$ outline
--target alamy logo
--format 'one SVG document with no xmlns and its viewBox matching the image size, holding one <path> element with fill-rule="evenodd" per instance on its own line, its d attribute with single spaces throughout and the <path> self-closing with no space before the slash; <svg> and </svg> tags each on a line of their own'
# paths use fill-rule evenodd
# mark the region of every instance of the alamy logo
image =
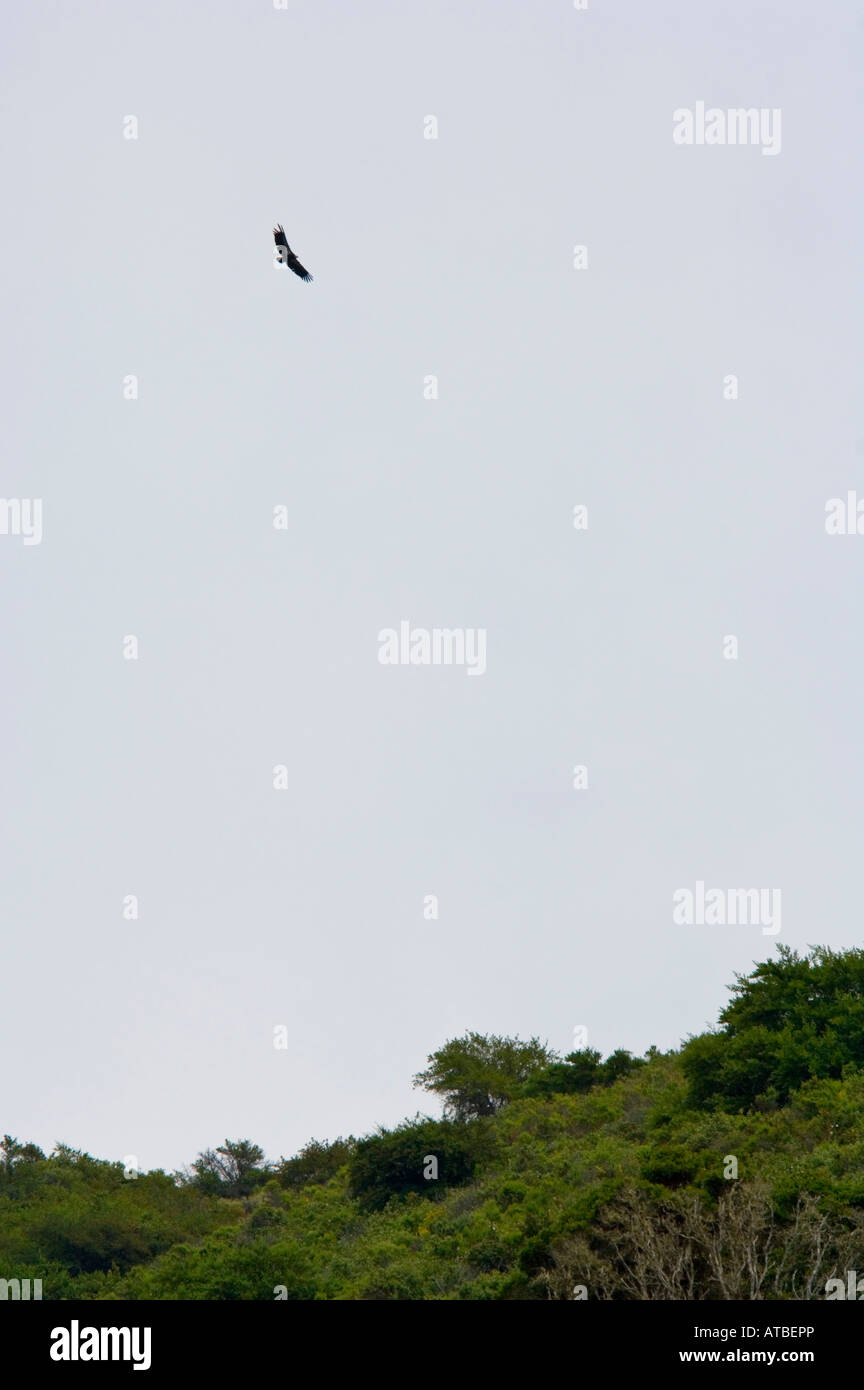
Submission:
<svg viewBox="0 0 864 1390">
<path fill-rule="evenodd" d="M 689 889 L 676 889 L 673 893 L 673 921 L 678 925 L 762 925 L 762 935 L 775 935 L 781 930 L 781 889 L 709 889 L 706 893 L 704 881 L 698 880 L 694 892 Z"/>
<path fill-rule="evenodd" d="M 864 498 L 859 500 L 856 491 L 848 491 L 846 498 L 832 498 L 825 503 L 825 530 L 828 535 L 864 535 Z"/>
<path fill-rule="evenodd" d="M 398 631 L 391 629 L 381 630 L 378 635 L 378 662 L 383 665 L 465 665 L 469 676 L 483 675 L 486 670 L 486 629 L 434 629 L 412 628 L 408 620 L 402 620 Z"/>
<path fill-rule="evenodd" d="M 50 1358 L 56 1361 L 133 1361 L 133 1370 L 148 1370 L 151 1364 L 151 1328 L 144 1328 L 79 1326 L 78 1320 L 73 1319 L 69 1328 L 56 1326 L 51 1333 Z"/>
<path fill-rule="evenodd" d="M 860 1301 L 864 1300 L 864 1277 L 858 1278 L 856 1270 L 850 1270 L 846 1272 L 847 1277 L 845 1287 L 842 1279 L 838 1278 L 830 1279 L 826 1282 L 825 1288 L 826 1292 L 826 1301 L 843 1300 L 853 1300 Z"/>
<path fill-rule="evenodd" d="M 24 545 L 39 545 L 42 539 L 42 499 L 19 498 L 0 498 L 0 535 L 21 536 Z"/>
<path fill-rule="evenodd" d="M 0 1279 L 0 1300 L 27 1301 L 31 1299 L 31 1280 L 8 1279 Z M 32 1281 L 33 1286 L 32 1299 L 36 1301 L 42 1301 L 42 1279 L 36 1279 Z"/>
<path fill-rule="evenodd" d="M 718 108 L 706 108 L 704 101 L 698 100 L 694 109 L 680 108 L 673 111 L 673 141 L 679 145 L 761 145 L 762 155 L 775 155 L 781 153 L 781 108 L 738 108 L 725 110 Z"/>
</svg>

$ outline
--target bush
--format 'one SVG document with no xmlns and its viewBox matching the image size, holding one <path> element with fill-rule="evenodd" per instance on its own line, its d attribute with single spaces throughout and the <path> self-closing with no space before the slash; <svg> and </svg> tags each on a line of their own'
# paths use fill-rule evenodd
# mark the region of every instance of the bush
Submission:
<svg viewBox="0 0 864 1390">
<path fill-rule="evenodd" d="M 447 1189 L 471 1181 L 479 1162 L 489 1151 L 488 1130 L 482 1121 L 458 1122 L 415 1119 L 404 1123 L 393 1131 L 381 1130 L 378 1134 L 359 1141 L 351 1157 L 349 1172 L 349 1192 L 367 1210 L 382 1210 L 391 1198 L 413 1192 L 434 1198 Z M 429 1158 L 437 1159 L 437 1176 L 423 1176 L 430 1169 Z"/>
<path fill-rule="evenodd" d="M 330 1144 L 311 1139 L 296 1157 L 289 1159 L 282 1158 L 276 1172 L 279 1183 L 285 1188 L 298 1188 L 310 1183 L 324 1183 L 336 1175 L 350 1159 L 357 1141 L 351 1136 L 347 1139 L 338 1138 Z"/>
</svg>

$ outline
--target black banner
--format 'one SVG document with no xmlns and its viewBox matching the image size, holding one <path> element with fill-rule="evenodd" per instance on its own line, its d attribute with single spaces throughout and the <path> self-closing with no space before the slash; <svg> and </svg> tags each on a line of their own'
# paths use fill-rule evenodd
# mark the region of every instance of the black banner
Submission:
<svg viewBox="0 0 864 1390">
<path fill-rule="evenodd" d="M 52 1379 L 141 1373 L 159 1378 L 169 1371 L 219 1374 L 267 1370 L 297 1371 L 299 1361 L 313 1361 L 329 1374 L 343 1362 L 352 1375 L 369 1353 L 384 1359 L 393 1338 L 409 1337 L 420 1353 L 434 1339 L 449 1348 L 439 1369 L 445 1375 L 449 1355 L 462 1367 L 479 1331 L 476 1355 L 487 1369 L 498 1362 L 508 1369 L 519 1351 L 533 1360 L 538 1374 L 552 1349 L 568 1358 L 577 1377 L 590 1359 L 593 1373 L 668 1372 L 675 1367 L 802 1367 L 823 1377 L 844 1367 L 860 1347 L 861 1315 L 826 1302 L 730 1303 L 540 1302 L 520 1308 L 471 1304 L 427 1309 L 404 1303 L 376 1312 L 367 1304 L 284 1303 L 110 1302 L 78 1303 L 5 1303 L 0 1311 L 4 1356 L 15 1358 L 25 1371 L 47 1372 Z"/>
</svg>

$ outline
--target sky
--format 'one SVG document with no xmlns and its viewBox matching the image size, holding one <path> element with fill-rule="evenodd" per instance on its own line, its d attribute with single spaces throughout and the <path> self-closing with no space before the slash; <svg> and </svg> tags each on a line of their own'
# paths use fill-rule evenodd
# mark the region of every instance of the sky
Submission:
<svg viewBox="0 0 864 1390">
<path fill-rule="evenodd" d="M 6 10 L 2 51 L 3 448 L 0 565 L 2 664 L 0 1130 L 50 1149 L 57 1140 L 104 1158 L 173 1171 L 228 1137 L 258 1142 L 270 1158 L 440 1107 L 411 1082 L 435 1047 L 468 1031 L 540 1038 L 556 1051 L 668 1048 L 715 1023 L 735 976 L 785 945 L 861 946 L 861 534 L 830 534 L 825 507 L 864 489 L 864 433 L 852 414 L 860 367 L 856 101 L 861 39 L 852 0 L 735 0 L 711 7 L 682 0 L 471 0 L 206 0 L 52 0 Z M 446 630 L 485 644 L 485 663 L 385 664 L 386 632 Z M 765 111 L 775 141 L 729 142 L 728 110 Z M 276 221 L 315 280 L 307 285 L 273 260 Z M 714 111 L 712 144 L 675 142 L 698 103 Z M 733 922 L 735 895 L 754 888 L 783 911 Z"/>
</svg>

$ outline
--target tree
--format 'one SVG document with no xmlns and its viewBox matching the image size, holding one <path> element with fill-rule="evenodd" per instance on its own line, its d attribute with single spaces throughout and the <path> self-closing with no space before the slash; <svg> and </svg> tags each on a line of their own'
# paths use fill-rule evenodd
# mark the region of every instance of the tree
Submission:
<svg viewBox="0 0 864 1390">
<path fill-rule="evenodd" d="M 602 1084 L 610 1085 L 645 1065 L 645 1060 L 641 1058 L 634 1058 L 627 1049 L 615 1049 L 600 1067 Z"/>
<path fill-rule="evenodd" d="M 42 1150 L 32 1143 L 21 1144 L 17 1139 L 12 1136 L 5 1134 L 0 1142 L 0 1153 L 2 1157 L 0 1163 L 8 1172 L 17 1161 L 32 1162 L 46 1158 Z"/>
<path fill-rule="evenodd" d="M 535 1037 L 526 1042 L 513 1038 L 481 1035 L 472 1031 L 462 1038 L 450 1040 L 427 1058 L 428 1067 L 414 1077 L 414 1085 L 444 1097 L 446 1118 L 458 1121 L 492 1115 L 521 1092 L 524 1084 L 534 1075 L 559 1058 Z"/>
<path fill-rule="evenodd" d="M 858 947 L 842 953 L 815 946 L 803 957 L 787 946 L 778 946 L 778 957 L 758 964 L 749 976 L 737 975 L 732 1000 L 721 1013 L 719 1031 L 690 1038 L 682 1050 L 682 1066 L 688 1082 L 690 1103 L 702 1108 L 716 1107 L 736 1112 L 787 1104 L 791 1093 L 811 1078 L 841 1078 L 845 1066 L 864 1067 L 864 951 Z"/>
<path fill-rule="evenodd" d="M 524 1087 L 523 1095 L 530 1097 L 544 1097 L 555 1094 L 583 1094 L 596 1085 L 608 1086 L 646 1064 L 645 1060 L 632 1057 L 627 1050 L 617 1049 L 602 1063 L 600 1051 L 586 1048 L 569 1054 L 563 1061 L 555 1061 L 532 1075 Z"/>
<path fill-rule="evenodd" d="M 192 1183 L 209 1193 L 232 1197 L 246 1196 L 255 1188 L 267 1180 L 269 1169 L 264 1162 L 263 1149 L 247 1140 L 231 1141 L 226 1139 L 224 1145 L 214 1150 L 204 1150 L 192 1165 Z"/>
<path fill-rule="evenodd" d="M 570 1054 L 562 1061 L 556 1061 L 531 1076 L 525 1087 L 526 1096 L 546 1097 L 555 1094 L 579 1094 L 587 1092 L 593 1085 L 601 1083 L 601 1052 L 587 1048 Z"/>
</svg>

